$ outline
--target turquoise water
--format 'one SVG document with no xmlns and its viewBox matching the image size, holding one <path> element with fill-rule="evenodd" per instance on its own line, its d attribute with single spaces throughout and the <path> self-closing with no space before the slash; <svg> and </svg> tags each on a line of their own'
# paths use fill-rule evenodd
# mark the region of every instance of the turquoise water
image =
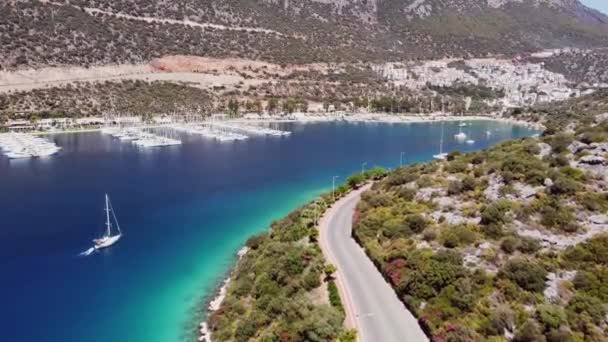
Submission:
<svg viewBox="0 0 608 342">
<path fill-rule="evenodd" d="M 428 160 L 439 150 L 440 125 L 428 123 L 412 124 L 360 124 L 324 123 L 320 124 L 281 124 L 282 128 L 293 131 L 293 136 L 285 138 L 260 137 L 237 143 L 220 143 L 193 136 L 183 136 L 184 145 L 169 148 L 141 150 L 98 133 L 67 134 L 50 137 L 63 148 L 59 155 L 48 159 L 16 162 L 0 158 L 0 265 L 3 275 L 0 296 L 3 341 L 180 341 L 191 337 L 203 300 L 210 295 L 233 263 L 235 253 L 249 236 L 267 228 L 270 223 L 331 186 L 332 175 L 339 175 L 341 180 L 361 169 L 361 163 L 391 167 L 398 166 L 401 152 L 405 152 L 405 163 Z M 492 122 L 477 122 L 463 130 L 476 139 L 474 146 L 460 144 L 452 137 L 459 129 L 456 122 L 445 124 L 445 149 L 473 150 L 489 146 L 502 140 L 532 135 L 537 132 L 527 128 Z M 108 192 L 125 235 L 112 249 L 86 257 L 78 256 L 103 229 L 103 194 Z"/>
</svg>

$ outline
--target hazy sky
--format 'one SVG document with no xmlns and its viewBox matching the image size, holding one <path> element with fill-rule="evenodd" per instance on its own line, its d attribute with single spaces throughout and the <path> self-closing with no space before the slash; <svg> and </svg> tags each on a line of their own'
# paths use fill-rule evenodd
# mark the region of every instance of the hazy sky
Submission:
<svg viewBox="0 0 608 342">
<path fill-rule="evenodd" d="M 589 6 L 604 12 L 604 13 L 608 14 L 608 0 L 581 0 L 585 5 Z"/>
</svg>

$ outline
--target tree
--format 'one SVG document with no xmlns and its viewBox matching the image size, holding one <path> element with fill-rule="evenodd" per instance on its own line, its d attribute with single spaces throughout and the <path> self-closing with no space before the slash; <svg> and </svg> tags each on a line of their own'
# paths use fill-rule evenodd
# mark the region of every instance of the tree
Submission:
<svg viewBox="0 0 608 342">
<path fill-rule="evenodd" d="M 506 278 L 514 282 L 525 290 L 533 292 L 542 292 L 545 287 L 545 281 L 547 273 L 546 270 L 537 264 L 523 259 L 516 259 L 508 261 L 498 274 L 501 277 Z"/>
<path fill-rule="evenodd" d="M 364 180 L 364 175 L 360 173 L 357 173 L 352 175 L 347 178 L 347 184 L 352 188 L 357 188 L 359 184 L 363 182 Z"/>
<path fill-rule="evenodd" d="M 278 107 L 278 100 L 275 98 L 271 98 L 268 102 L 266 106 L 266 111 L 270 113 L 275 113 Z"/>
<path fill-rule="evenodd" d="M 227 113 L 230 117 L 234 117 L 238 116 L 239 112 L 239 102 L 235 99 L 230 99 L 227 106 Z"/>
<path fill-rule="evenodd" d="M 335 266 L 332 264 L 326 264 L 324 267 L 324 272 L 326 276 L 326 279 L 330 279 L 334 276 L 333 275 L 337 270 L 336 266 Z"/>
</svg>

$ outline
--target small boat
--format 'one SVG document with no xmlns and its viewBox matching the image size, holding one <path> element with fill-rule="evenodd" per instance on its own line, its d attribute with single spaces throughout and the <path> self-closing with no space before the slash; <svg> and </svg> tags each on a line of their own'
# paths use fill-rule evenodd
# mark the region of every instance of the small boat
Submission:
<svg viewBox="0 0 608 342">
<path fill-rule="evenodd" d="M 109 247 L 116 243 L 120 239 L 122 235 L 119 225 L 111 205 L 108 195 L 106 193 L 105 197 L 106 205 L 105 212 L 106 210 L 106 230 L 103 236 L 99 238 L 93 240 L 94 244 L 94 249 L 98 250 Z M 112 232 L 112 224 L 110 218 L 110 212 L 112 212 L 112 216 L 116 224 L 117 233 L 113 235 Z"/>
<path fill-rule="evenodd" d="M 465 123 L 461 122 L 459 125 L 459 127 L 463 127 L 467 126 L 467 123 Z"/>
<path fill-rule="evenodd" d="M 443 150 L 444 131 L 443 123 L 442 122 L 441 130 L 440 147 L 439 154 L 434 155 L 433 158 L 439 160 L 445 160 L 447 157 L 447 153 L 444 153 Z"/>
<path fill-rule="evenodd" d="M 466 140 L 466 144 L 467 144 L 471 145 L 475 143 L 475 140 L 471 139 L 467 139 L 469 140 Z"/>
</svg>

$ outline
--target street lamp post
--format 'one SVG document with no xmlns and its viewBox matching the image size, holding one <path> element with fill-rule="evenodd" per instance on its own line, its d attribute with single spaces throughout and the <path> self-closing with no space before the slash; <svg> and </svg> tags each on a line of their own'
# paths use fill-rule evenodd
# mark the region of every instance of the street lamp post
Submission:
<svg viewBox="0 0 608 342">
<path fill-rule="evenodd" d="M 400 157 L 400 167 L 403 167 L 403 159 L 405 152 L 401 152 Z"/>
<path fill-rule="evenodd" d="M 339 178 L 339 176 L 333 176 L 332 179 L 332 194 L 333 202 L 335 202 L 335 182 L 336 178 Z"/>
</svg>

